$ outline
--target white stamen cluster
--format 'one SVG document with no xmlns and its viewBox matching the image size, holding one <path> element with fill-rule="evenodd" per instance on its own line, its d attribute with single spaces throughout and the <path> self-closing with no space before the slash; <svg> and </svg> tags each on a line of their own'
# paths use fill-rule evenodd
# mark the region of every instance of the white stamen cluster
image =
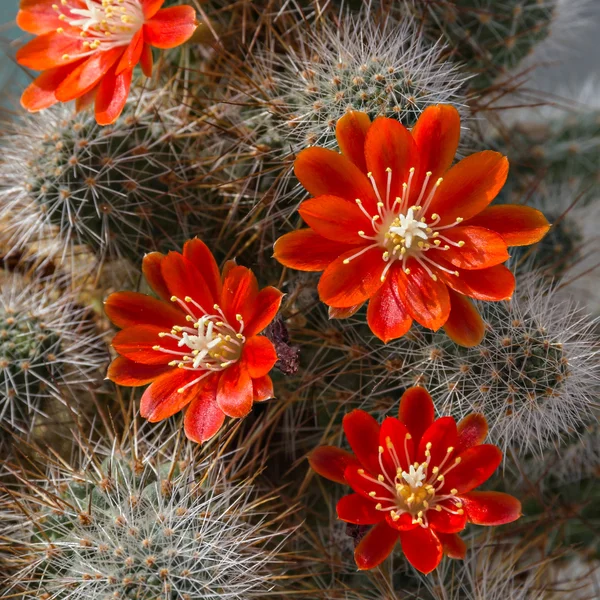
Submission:
<svg viewBox="0 0 600 600">
<path fill-rule="evenodd" d="M 383 446 L 379 446 L 379 463 L 381 471 L 375 479 L 362 469 L 358 469 L 358 474 L 368 481 L 384 488 L 389 492 L 389 496 L 379 496 L 377 491 L 368 492 L 370 497 L 377 502 L 376 509 L 390 514 L 393 521 L 399 520 L 402 514 L 407 513 L 412 516 L 412 522 L 424 528 L 428 527 L 427 510 L 434 510 L 438 512 L 444 511 L 459 515 L 464 513 L 461 502 L 456 496 L 459 490 L 451 489 L 449 494 L 439 493 L 444 484 L 446 475 L 462 461 L 459 456 L 450 461 L 449 459 L 455 448 L 448 447 L 445 455 L 439 465 L 431 465 L 431 442 L 426 443 L 425 462 L 410 464 L 408 473 L 402 468 L 398 452 L 389 436 L 385 441 L 387 450 L 394 464 L 395 472 L 390 474 L 383 463 L 382 456 L 385 451 Z M 410 459 L 407 444 L 412 435 L 406 433 L 403 451 L 405 455 L 406 461 L 410 463 Z"/>
<path fill-rule="evenodd" d="M 153 350 L 178 356 L 168 364 L 189 371 L 197 371 L 201 373 L 198 377 L 177 390 L 180 393 L 216 371 L 222 371 L 240 359 L 246 338 L 243 334 L 244 328 L 244 321 L 242 315 L 236 314 L 236 325 L 230 325 L 218 304 L 213 305 L 214 314 L 208 314 L 203 307 L 188 295 L 182 300 L 175 296 L 171 296 L 171 301 L 177 303 L 187 314 L 185 319 L 193 325 L 189 327 L 176 325 L 168 332 L 160 332 L 158 337 L 175 339 L 182 350 L 178 351 L 162 347 L 160 344 L 154 346 Z"/>
<path fill-rule="evenodd" d="M 77 54 L 77 58 L 90 55 L 97 51 L 106 51 L 117 47 L 129 45 L 135 35 L 142 27 L 145 20 L 140 0 L 84 0 L 85 8 L 72 0 L 60 0 L 60 4 L 54 4 L 53 8 L 59 15 L 59 19 L 69 26 L 80 30 L 80 35 L 83 40 L 83 53 Z M 64 33 L 64 29 L 60 26 L 56 33 Z M 65 54 L 62 59 L 71 60 L 71 56 Z"/>
<path fill-rule="evenodd" d="M 348 264 L 357 257 L 374 248 L 379 247 L 383 248 L 382 259 L 387 264 L 380 278 L 384 281 L 391 266 L 397 261 L 401 261 L 404 272 L 410 275 L 410 268 L 405 267 L 407 260 L 412 257 L 421 265 L 433 280 L 437 281 L 437 276 L 430 267 L 458 276 L 460 272 L 451 270 L 436 262 L 427 251 L 447 251 L 451 246 L 464 247 L 465 241 L 454 242 L 440 233 L 461 223 L 463 219 L 459 217 L 451 224 L 442 226 L 438 225 L 442 217 L 435 213 L 425 217 L 438 188 L 444 179 L 440 178 L 428 189 L 432 172 L 427 172 L 415 205 L 408 205 L 411 194 L 411 186 L 415 171 L 414 167 L 410 169 L 408 181 L 403 183 L 403 194 L 392 201 L 390 195 L 391 182 L 393 176 L 392 169 L 388 167 L 385 200 L 382 195 L 372 174 L 368 174 L 377 198 L 377 214 L 371 215 L 365 208 L 361 199 L 356 199 L 356 204 L 370 222 L 372 230 L 368 233 L 362 230 L 358 231 L 358 236 L 373 242 L 345 260 L 343 264 Z"/>
</svg>

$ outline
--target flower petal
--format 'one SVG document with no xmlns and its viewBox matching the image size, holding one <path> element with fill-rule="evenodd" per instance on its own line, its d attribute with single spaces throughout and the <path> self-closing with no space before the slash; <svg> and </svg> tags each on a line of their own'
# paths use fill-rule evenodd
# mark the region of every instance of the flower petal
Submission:
<svg viewBox="0 0 600 600">
<path fill-rule="evenodd" d="M 59 67 L 45 71 L 41 74 L 26 88 L 21 97 L 21 104 L 27 111 L 34 112 L 50 107 L 58 102 L 55 93 L 57 88 L 73 69 L 77 67 L 80 62 L 75 62 L 62 67 Z"/>
<path fill-rule="evenodd" d="M 41 71 L 58 67 L 62 67 L 66 65 L 80 60 L 80 56 L 83 52 L 83 39 L 76 37 L 68 36 L 51 32 L 36 37 L 18 50 L 16 54 L 16 60 L 22 66 Z"/>
<path fill-rule="evenodd" d="M 171 294 L 163 277 L 161 269 L 162 260 L 165 258 L 164 255 L 158 252 L 152 252 L 144 256 L 142 263 L 142 271 L 146 280 L 151 288 L 159 297 L 168 302 L 170 302 Z"/>
<path fill-rule="evenodd" d="M 245 342 L 243 350 L 243 360 L 245 361 L 250 377 L 254 379 L 262 377 L 268 374 L 274 366 L 278 359 L 275 349 L 271 341 L 267 338 L 263 336 L 252 336 Z"/>
<path fill-rule="evenodd" d="M 254 274 L 250 269 L 240 266 L 234 266 L 227 274 L 224 279 L 222 293 L 220 302 L 222 310 L 230 324 L 236 323 L 236 319 L 238 314 L 242 316 L 244 323 L 249 322 L 254 315 L 258 294 L 258 283 Z"/>
<path fill-rule="evenodd" d="M 222 283 L 220 271 L 215 259 L 212 253 L 206 244 L 198 238 L 194 238 L 185 243 L 183 249 L 183 256 L 189 260 L 201 273 L 214 298 L 220 298 L 222 287 Z"/>
<path fill-rule="evenodd" d="M 252 381 L 254 402 L 262 402 L 272 398 L 274 398 L 274 391 L 272 379 L 267 375 L 259 378 L 254 378 Z"/>
<path fill-rule="evenodd" d="M 366 134 L 371 124 L 371 120 L 367 113 L 356 111 L 350 111 L 338 120 L 336 127 L 336 136 L 341 153 L 351 160 L 361 171 L 366 173 L 368 171 L 365 159 L 365 142 Z"/>
<path fill-rule="evenodd" d="M 414 167 L 418 176 L 420 165 L 418 148 L 413 138 L 405 127 L 395 119 L 380 117 L 374 121 L 367 133 L 365 144 L 365 152 L 367 167 L 371 173 L 377 185 L 381 199 L 390 208 L 395 198 L 402 196 L 402 185 L 409 181 L 409 170 Z M 373 215 L 378 213 L 370 211 L 368 212 Z M 390 185 L 388 193 L 388 177 Z"/>
<path fill-rule="evenodd" d="M 427 517 L 429 526 L 437 532 L 448 533 L 446 534 L 457 533 L 465 529 L 467 522 L 467 517 L 466 512 L 462 511 L 462 514 L 457 514 L 460 509 L 453 500 L 443 501 L 439 506 L 447 507 L 448 511 L 443 509 L 439 511 L 433 509 L 427 510 Z"/>
<path fill-rule="evenodd" d="M 401 421 L 393 417 L 387 417 L 383 422 L 380 429 L 379 440 L 379 445 L 383 448 L 382 461 L 387 474 L 393 479 L 399 465 L 403 471 L 409 471 L 409 466 L 413 463 L 414 451 L 414 445 L 407 428 Z"/>
<path fill-rule="evenodd" d="M 407 559 L 412 566 L 419 571 L 425 574 L 429 573 L 435 569 L 439 564 L 443 555 L 442 545 L 438 538 L 430 528 L 417 527 L 414 529 L 400 532 L 400 539 L 403 551 Z"/>
<path fill-rule="evenodd" d="M 454 223 L 457 218 L 469 219 L 484 210 L 496 196 L 505 183 L 508 173 L 508 160 L 499 153 L 492 151 L 484 151 L 472 155 L 462 160 L 447 172 L 434 197 L 427 211 L 428 216 L 436 212 L 440 217 L 439 225 L 446 225 Z"/>
<path fill-rule="evenodd" d="M 434 421 L 434 405 L 431 397 L 425 388 L 417 386 L 409 388 L 405 391 L 401 398 L 399 408 L 399 420 L 404 423 L 412 437 L 414 445 L 418 445 L 424 432 L 431 426 Z"/>
<path fill-rule="evenodd" d="M 228 416 L 236 418 L 240 418 L 245 416 L 251 411 L 254 398 L 252 380 L 249 373 L 243 362 L 239 361 L 224 370 L 220 378 L 217 391 L 217 402 L 221 410 Z"/>
<path fill-rule="evenodd" d="M 244 333 L 247 337 L 255 335 L 263 331 L 274 319 L 280 307 L 283 294 L 277 289 L 273 287 L 266 287 L 261 290 L 256 297 L 254 315 L 245 325 Z"/>
<path fill-rule="evenodd" d="M 412 320 L 398 292 L 396 269 L 400 268 L 397 264 L 392 266 L 384 283 L 370 300 L 367 311 L 367 322 L 372 332 L 385 343 L 391 340 L 399 338 L 409 331 L 412 324 Z"/>
<path fill-rule="evenodd" d="M 381 522 L 374 526 L 365 536 L 356 547 L 354 554 L 356 563 L 360 571 L 374 568 L 383 562 L 393 550 L 398 538 L 398 532 L 388 526 L 386 522 Z"/>
<path fill-rule="evenodd" d="M 140 63 L 142 70 L 143 74 L 147 77 L 151 77 L 153 68 L 153 57 L 152 50 L 150 44 L 144 43 L 140 59 Z"/>
<path fill-rule="evenodd" d="M 503 265 L 496 266 L 476 271 L 464 270 L 459 270 L 459 276 L 443 273 L 438 270 L 438 274 L 450 288 L 459 293 L 469 297 L 481 300 L 494 301 L 506 300 L 511 298 L 515 287 L 515 278 L 512 272 L 508 268 Z"/>
<path fill-rule="evenodd" d="M 350 307 L 341 308 L 329 307 L 328 310 L 328 318 L 340 320 L 349 318 L 355 314 L 361 309 L 365 302 L 362 302 L 357 304 Z"/>
<path fill-rule="evenodd" d="M 444 554 L 450 558 L 455 559 L 464 559 L 465 557 L 467 548 L 465 542 L 456 534 L 448 534 L 437 532 L 437 536 L 442 544 Z"/>
<path fill-rule="evenodd" d="M 331 195 L 343 198 L 353 202 L 357 199 L 361 200 L 369 214 L 376 215 L 376 198 L 371 183 L 363 172 L 348 158 L 332 150 L 316 147 L 312 147 L 302 151 L 295 160 L 294 167 L 295 175 L 303 186 L 312 196 Z"/>
<path fill-rule="evenodd" d="M 161 8 L 165 1 L 166 0 L 142 0 L 143 13 L 146 20 L 151 19 Z"/>
<path fill-rule="evenodd" d="M 103 126 L 113 124 L 120 116 L 125 106 L 129 94 L 133 73 L 132 69 L 123 71 L 115 77 L 113 69 L 104 77 L 98 86 L 95 103 L 95 115 L 97 123 Z"/>
<path fill-rule="evenodd" d="M 180 369 L 173 369 L 156 379 L 145 391 L 142 397 L 140 407 L 140 415 L 152 422 L 157 422 L 174 415 L 193 400 L 210 378 L 210 374 L 190 386 L 189 384 L 200 377 L 203 373 L 196 371 L 191 371 Z"/>
<path fill-rule="evenodd" d="M 177 341 L 168 337 L 159 338 L 159 333 L 164 332 L 165 328 L 159 326 L 143 324 L 145 325 L 137 325 L 126 328 L 116 334 L 112 341 L 113 348 L 120 354 L 136 362 L 148 365 L 156 365 L 167 364 L 177 358 L 178 355 L 162 352 L 152 349 L 156 346 L 177 352 L 183 357 L 183 353 L 177 345 Z"/>
<path fill-rule="evenodd" d="M 485 444 L 473 447 L 464 451 L 460 456 L 460 463 L 449 472 L 446 476 L 443 488 L 445 490 L 457 489 L 459 495 L 471 491 L 489 479 L 502 461 L 502 451 L 497 447 L 490 444 Z"/>
<path fill-rule="evenodd" d="M 336 508 L 338 518 L 343 521 L 360 525 L 366 525 L 380 523 L 385 517 L 385 513 L 376 509 L 374 502 L 365 498 L 359 494 L 355 493 L 342 497 L 338 502 Z"/>
<path fill-rule="evenodd" d="M 421 169 L 422 177 L 427 170 L 431 172 L 429 189 L 450 167 L 454 159 L 460 138 L 460 116 L 457 110 L 451 105 L 430 105 L 422 112 L 417 122 L 410 132 L 418 148 L 421 161 Z M 420 191 L 422 183 L 418 179 L 416 186 Z"/>
<path fill-rule="evenodd" d="M 455 243 L 465 243 L 460 249 L 447 243 L 448 249 L 443 254 L 443 258 L 455 266 L 464 269 L 482 269 L 500 264 L 508 260 L 509 256 L 506 243 L 502 236 L 488 229 L 469 225 L 465 226 L 457 226 L 444 231 L 443 237 Z"/>
<path fill-rule="evenodd" d="M 159 10 L 152 18 L 146 21 L 143 27 L 143 34 L 145 42 L 157 48 L 164 49 L 168 49 L 176 47 L 184 43 L 191 38 L 197 26 L 196 21 L 196 13 L 193 7 L 185 5 L 180 5 Z"/>
<path fill-rule="evenodd" d="M 212 377 L 202 389 L 191 403 L 186 411 L 184 422 L 184 427 L 186 435 L 189 439 L 198 443 L 203 443 L 211 438 L 219 431 L 223 424 L 225 419 L 225 415 L 218 405 L 216 399 L 216 395 L 217 377 Z"/>
<path fill-rule="evenodd" d="M 191 297 L 196 304 L 200 305 L 201 309 L 197 308 L 193 303 L 187 303 L 188 308 L 195 314 L 203 313 L 208 314 L 214 314 L 213 305 L 218 301 L 213 296 L 200 271 L 186 258 L 180 253 L 171 251 L 161 260 L 161 270 L 162 276 L 168 287 L 170 293 L 184 303 L 186 297 Z"/>
<path fill-rule="evenodd" d="M 372 223 L 359 208 L 357 204 L 340 197 L 328 195 L 323 195 L 302 202 L 298 211 L 309 227 L 318 234 L 330 240 L 344 243 L 357 244 L 364 244 L 365 240 L 357 232 L 362 231 L 372 231 Z"/>
<path fill-rule="evenodd" d="M 121 356 L 119 356 L 113 360 L 108 368 L 107 375 L 108 379 L 119 385 L 131 387 L 137 387 L 145 385 L 152 382 L 160 376 L 174 368 L 167 365 L 146 365 L 135 362 Z"/>
<path fill-rule="evenodd" d="M 425 462 L 427 458 L 427 451 L 431 456 L 430 463 L 431 467 L 438 466 L 444 461 L 448 454 L 452 455 L 456 444 L 457 436 L 457 428 L 454 418 L 447 416 L 435 420 L 424 432 L 419 443 L 416 461 L 421 462 Z M 449 466 L 452 462 L 446 462 Z M 429 450 L 426 446 L 430 444 Z M 450 456 L 447 460 L 452 460 Z"/>
<path fill-rule="evenodd" d="M 55 33 L 58 28 L 63 26 L 64 22 L 59 19 L 59 13 L 53 7 L 55 0 L 42 1 L 38 0 L 21 0 L 20 5 L 16 20 L 17 26 L 24 31 L 37 35 L 41 35 L 49 33 Z"/>
<path fill-rule="evenodd" d="M 116 67 L 116 74 L 117 76 L 124 71 L 131 70 L 137 65 L 141 57 L 144 44 L 143 33 L 141 28 L 133 37 L 119 61 Z"/>
<path fill-rule="evenodd" d="M 374 418 L 363 410 L 356 409 L 343 417 L 343 428 L 347 439 L 357 459 L 365 469 L 375 475 L 379 474 L 381 470 L 379 464 L 378 455 L 380 426 Z"/>
<path fill-rule="evenodd" d="M 496 232 L 502 236 L 508 246 L 521 246 L 533 244 L 541 240 L 551 227 L 545 217 L 540 211 L 530 207 L 518 205 L 498 205 L 488 207 L 470 220 L 468 224 L 487 228 Z"/>
<path fill-rule="evenodd" d="M 274 244 L 274 256 L 277 261 L 287 267 L 303 271 L 323 271 L 331 263 L 340 256 L 348 252 L 353 246 L 329 240 L 319 235 L 310 229 L 302 229 L 281 236 Z"/>
<path fill-rule="evenodd" d="M 473 347 L 479 345 L 485 336 L 485 324 L 477 309 L 468 298 L 449 289 L 448 289 L 451 305 L 450 315 L 444 326 L 444 330 L 449 337 L 457 344 L 464 347 Z"/>
<path fill-rule="evenodd" d="M 444 282 L 438 276 L 435 281 L 421 264 L 413 259 L 409 259 L 406 264 L 410 272 L 407 274 L 400 268 L 396 270 L 396 278 L 399 294 L 408 312 L 413 319 L 425 327 L 436 331 L 444 325 L 450 315 L 450 300 L 447 288 Z"/>
<path fill-rule="evenodd" d="M 118 47 L 103 52 L 99 52 L 92 55 L 74 69 L 63 81 L 56 90 L 56 98 L 62 102 L 67 102 L 85 94 L 94 88 L 113 66 L 119 58 L 123 52 L 123 47 Z"/>
<path fill-rule="evenodd" d="M 352 453 L 333 446 L 322 446 L 313 450 L 308 456 L 309 464 L 314 471 L 325 478 L 335 482 L 345 484 L 344 473 L 347 467 L 352 466 L 358 469 L 358 463 Z"/>
<path fill-rule="evenodd" d="M 125 291 L 111 294 L 105 302 L 104 307 L 106 315 L 118 328 L 125 328 L 135 325 L 148 324 L 163 328 L 163 331 L 170 331 L 174 325 L 186 325 L 185 314 L 171 303 L 167 303 L 142 293 Z"/>
<path fill-rule="evenodd" d="M 479 413 L 472 413 L 463 418 L 458 424 L 458 437 L 456 447 L 456 453 L 459 455 L 466 450 L 473 447 L 482 444 L 488 432 L 488 426 L 487 421 L 484 415 Z"/>
<path fill-rule="evenodd" d="M 461 496 L 461 500 L 465 507 L 469 522 L 480 525 L 486 525 L 491 526 L 500 525 L 512 522 L 521 517 L 521 503 L 514 497 L 508 494 L 499 492 L 471 492 Z"/>
<path fill-rule="evenodd" d="M 382 259 L 382 250 L 377 246 L 364 251 L 356 249 L 346 252 L 329 265 L 322 275 L 318 285 L 318 290 L 321 301 L 330 306 L 341 308 L 351 307 L 364 301 L 373 296 L 383 284 L 381 277 L 386 264 Z"/>
</svg>

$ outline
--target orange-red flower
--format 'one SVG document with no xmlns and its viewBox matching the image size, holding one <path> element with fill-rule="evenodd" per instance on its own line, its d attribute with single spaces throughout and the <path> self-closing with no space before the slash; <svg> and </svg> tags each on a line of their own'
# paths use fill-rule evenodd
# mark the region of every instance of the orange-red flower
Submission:
<svg viewBox="0 0 600 600">
<path fill-rule="evenodd" d="M 401 398 L 398 418 L 387 417 L 381 426 L 366 412 L 357 409 L 344 417 L 343 428 L 354 454 L 331 446 L 318 447 L 309 457 L 312 468 L 321 475 L 333 481 L 349 485 L 355 492 L 343 497 L 337 504 L 338 519 L 355 524 L 373 526 L 355 549 L 355 559 L 359 569 L 371 569 L 383 562 L 399 540 L 406 558 L 419 572 L 428 573 L 438 566 L 444 553 L 452 558 L 464 558 L 466 547 L 458 534 L 469 522 L 480 525 L 501 525 L 519 519 L 522 505 L 515 497 L 504 493 L 473 491 L 490 477 L 502 460 L 502 453 L 495 445 L 482 444 L 487 432 L 487 422 L 482 414 L 470 414 L 457 425 L 452 417 L 444 417 L 434 420 L 434 404 L 425 388 L 414 387 L 407 390 Z"/>
<path fill-rule="evenodd" d="M 448 336 L 464 346 L 478 345 L 484 334 L 484 324 L 469 298 L 496 301 L 511 298 L 515 284 L 513 275 L 502 263 L 508 259 L 507 246 L 529 245 L 540 240 L 550 226 L 540 211 L 522 206 L 507 205 L 488 207 L 503 186 L 508 174 L 508 160 L 497 152 L 485 151 L 469 156 L 451 168 L 459 141 L 460 117 L 452 106 L 440 105 L 427 107 L 410 133 L 395 119 L 377 118 L 372 124 L 367 114 L 353 111 L 338 120 L 336 133 L 341 153 L 315 146 L 300 153 L 295 162 L 295 175 L 313 198 L 303 202 L 298 211 L 309 227 L 284 235 L 275 243 L 275 258 L 287 267 L 307 271 L 323 271 L 318 288 L 321 300 L 329 306 L 332 318 L 352 315 L 368 299 L 367 321 L 373 333 L 385 342 L 406 334 L 414 320 L 433 331 L 444 326 Z"/>
<path fill-rule="evenodd" d="M 78 108 L 85 106 L 95 98 L 95 111 L 97 122 L 102 125 L 113 123 L 123 110 L 129 91 L 134 67 L 140 62 L 145 75 L 151 76 L 153 61 L 151 47 L 166 49 L 175 47 L 190 39 L 196 27 L 195 9 L 187 5 L 160 9 L 165 0 L 21 0 L 17 21 L 20 28 L 37 36 L 17 52 L 17 60 L 21 65 L 44 72 L 22 93 L 21 104 L 30 111 L 38 111 L 59 102 L 66 102 L 77 99 Z"/>
<path fill-rule="evenodd" d="M 118 384 L 130 386 L 141 386 L 151 383 L 142 396 L 141 415 L 154 423 L 169 417 L 188 406 L 184 422 L 187 437 L 198 442 L 206 441 L 218 432 L 226 416 L 241 418 L 249 413 L 254 401 L 263 401 L 273 397 L 273 384 L 268 374 L 278 359 L 274 346 L 266 337 L 259 335 L 274 318 L 280 306 L 282 293 L 271 286 L 259 291 L 256 278 L 251 270 L 228 261 L 221 274 L 212 253 L 202 241 L 193 238 L 184 245 L 183 253 L 170 252 L 166 256 L 156 252 L 146 255 L 143 262 L 143 272 L 147 281 L 160 299 L 136 292 L 118 292 L 110 295 L 105 304 L 106 313 L 113 323 L 123 329 L 113 339 L 112 346 L 120 354 L 109 367 L 108 378 Z"/>
</svg>

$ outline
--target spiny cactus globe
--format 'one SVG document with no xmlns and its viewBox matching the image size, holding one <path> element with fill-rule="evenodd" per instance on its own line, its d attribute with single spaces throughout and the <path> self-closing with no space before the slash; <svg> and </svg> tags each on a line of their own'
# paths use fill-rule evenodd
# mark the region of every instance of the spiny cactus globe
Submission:
<svg viewBox="0 0 600 600">
<path fill-rule="evenodd" d="M 427 105 L 447 102 L 460 108 L 464 102 L 463 90 L 465 78 L 453 63 L 442 59 L 443 47 L 441 43 L 427 44 L 417 32 L 417 25 L 409 19 L 397 20 L 389 15 L 379 17 L 375 6 L 369 3 L 357 14 L 343 13 L 335 23 L 316 24 L 313 31 L 304 36 L 297 50 L 290 47 L 285 54 L 264 50 L 256 59 L 254 80 L 259 87 L 252 92 L 259 108 L 250 110 L 245 125 L 255 128 L 262 144 L 268 147 L 281 147 L 286 154 L 299 151 L 308 145 L 335 146 L 335 123 L 349 110 L 365 111 L 373 118 L 378 116 L 395 117 L 407 127 L 412 126 Z"/>
<path fill-rule="evenodd" d="M 441 33 L 454 54 L 474 76 L 470 83 L 473 87 L 480 89 L 491 85 L 495 79 L 515 69 L 549 33 L 555 12 L 556 0 L 507 0 L 500 2 L 496 0 L 427 0 L 419 7 L 424 9 L 426 22 L 426 30 L 435 40 Z"/>
<path fill-rule="evenodd" d="M 196 192 L 190 189 L 190 184 L 198 175 L 197 132 L 183 109 L 158 91 L 142 93 L 129 101 L 119 121 L 114 126 L 100 127 L 90 112 L 73 113 L 71 108 L 59 105 L 38 115 L 24 117 L 11 126 L 12 134 L 4 135 L 0 195 L 0 218 L 5 221 L 17 247 L 56 237 L 57 233 L 65 240 L 60 251 L 63 259 L 70 258 L 80 245 L 86 245 L 101 258 L 127 257 L 137 261 L 144 252 L 167 244 L 172 245 L 188 237 L 194 216 L 199 210 Z M 24 223 L 23 214 L 29 217 Z"/>
<path fill-rule="evenodd" d="M 87 310 L 77 304 L 72 296 L 55 286 L 56 282 L 48 281 L 28 281 L 16 274 L 3 273 L 0 292 L 0 422 L 19 428 L 31 429 L 33 420 L 44 413 L 44 401 L 51 397 L 60 397 L 64 391 L 77 389 L 98 379 L 100 374 L 99 367 L 107 361 L 108 355 L 101 339 L 95 332 Z"/>
<path fill-rule="evenodd" d="M 16 549 L 17 574 L 12 578 L 8 593 L 24 599 L 69 600 L 109 600 L 129 598 L 139 600 L 179 600 L 264 598 L 275 585 L 277 545 L 283 540 L 266 505 L 267 499 L 256 490 L 251 479 L 236 478 L 223 458 L 214 458 L 202 463 L 196 462 L 189 446 L 179 454 L 172 438 L 151 448 L 137 435 L 131 448 L 114 447 L 104 461 L 102 448 L 88 448 L 89 455 L 82 468 L 71 468 L 50 462 L 45 478 L 29 477 L 26 485 L 28 492 L 12 503 L 13 517 L 21 515 L 12 526 L 9 518 L 4 527 L 4 544 Z"/>
</svg>

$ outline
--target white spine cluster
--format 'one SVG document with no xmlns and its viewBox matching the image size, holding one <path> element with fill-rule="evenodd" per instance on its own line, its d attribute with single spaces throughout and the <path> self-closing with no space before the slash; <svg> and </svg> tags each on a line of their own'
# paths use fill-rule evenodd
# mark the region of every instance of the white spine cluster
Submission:
<svg viewBox="0 0 600 600">
<path fill-rule="evenodd" d="M 101 464 L 102 450 L 94 447 L 80 468 L 72 469 L 51 461 L 45 477 L 39 480 L 29 477 L 26 485 L 27 493 L 16 498 L 7 495 L 3 500 L 10 507 L 4 525 L 2 551 L 10 547 L 19 549 L 10 566 L 14 571 L 7 593 L 24 599 L 43 598 L 50 600 L 105 600 L 119 598 L 180 600 L 264 598 L 275 586 L 278 564 L 277 553 L 285 536 L 267 505 L 271 499 L 260 494 L 252 479 L 233 478 L 226 460 L 220 457 L 196 464 L 189 447 L 179 454 L 171 439 L 149 448 L 139 435 L 131 449 L 114 447 Z"/>
<path fill-rule="evenodd" d="M 65 392 L 74 392 L 101 379 L 100 369 L 108 360 L 107 350 L 90 317 L 88 310 L 77 303 L 75 297 L 67 291 L 56 286 L 57 281 L 27 280 L 16 274 L 5 274 L 2 278 L 0 289 L 0 422 L 28 431 L 32 429 L 36 417 L 44 414 L 44 400 L 51 398 L 61 398 Z"/>
<path fill-rule="evenodd" d="M 247 126 L 267 130 L 270 138 L 280 142 L 286 153 L 299 151 L 308 145 L 335 147 L 335 123 L 349 110 L 365 111 L 373 118 L 380 116 L 396 118 L 408 127 L 412 127 L 425 107 L 437 103 L 453 104 L 460 109 L 464 106 L 463 90 L 466 79 L 454 64 L 443 59 L 444 49 L 442 42 L 428 44 L 418 32 L 418 25 L 408 18 L 397 20 L 389 14 L 378 19 L 376 8 L 367 3 L 358 14 L 343 13 L 335 24 L 327 23 L 303 36 L 297 49 L 290 48 L 286 55 L 264 50 L 253 65 L 261 91 L 254 99 L 260 107 L 247 121 Z"/>
</svg>

